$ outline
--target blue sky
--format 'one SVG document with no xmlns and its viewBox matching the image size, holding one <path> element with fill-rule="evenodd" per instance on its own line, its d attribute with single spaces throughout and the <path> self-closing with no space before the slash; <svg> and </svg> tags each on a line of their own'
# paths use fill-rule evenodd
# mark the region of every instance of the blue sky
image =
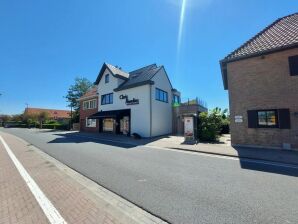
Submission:
<svg viewBox="0 0 298 224">
<path fill-rule="evenodd" d="M 1 0 L 0 5 L 0 91 L 0 114 L 9 114 L 22 113 L 27 102 L 30 107 L 37 107 L 65 109 L 67 104 L 64 97 L 68 88 L 72 83 L 75 77 L 85 77 L 94 82 L 103 62 L 121 66 L 124 70 L 129 71 L 153 63 L 164 65 L 174 87 L 181 91 L 183 99 L 198 97 L 206 101 L 210 109 L 216 106 L 224 108 L 228 107 L 228 96 L 222 85 L 221 75 L 218 61 L 276 19 L 283 16 L 296 12 L 298 8 L 298 2 L 293 0 L 252 0 L 248 1 L 222 0 L 186 0 L 180 45 L 178 47 L 178 37 L 182 0 L 112 0 L 90 1 L 61 0 L 47 1 L 40 0 L 28 1 Z"/>
</svg>

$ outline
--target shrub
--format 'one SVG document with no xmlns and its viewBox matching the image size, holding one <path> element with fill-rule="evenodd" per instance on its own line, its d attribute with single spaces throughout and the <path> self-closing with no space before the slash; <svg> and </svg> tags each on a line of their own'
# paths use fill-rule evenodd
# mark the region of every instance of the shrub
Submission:
<svg viewBox="0 0 298 224">
<path fill-rule="evenodd" d="M 198 123 L 198 139 L 201 141 L 209 141 L 213 142 L 218 141 L 220 134 L 221 129 L 222 121 L 221 115 L 217 113 L 212 113 L 208 114 L 207 112 L 203 112 L 199 114 Z"/>
<path fill-rule="evenodd" d="M 54 124 L 43 124 L 42 127 L 44 129 L 50 129 L 65 130 L 69 130 L 69 126 L 68 125 Z"/>
</svg>

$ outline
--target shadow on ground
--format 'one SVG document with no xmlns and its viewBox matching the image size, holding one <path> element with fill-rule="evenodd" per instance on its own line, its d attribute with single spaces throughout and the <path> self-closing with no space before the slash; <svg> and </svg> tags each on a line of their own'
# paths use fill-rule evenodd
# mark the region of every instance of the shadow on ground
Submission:
<svg viewBox="0 0 298 224">
<path fill-rule="evenodd" d="M 243 147 L 233 147 L 238 153 L 241 168 L 246 169 L 258 171 L 278 174 L 298 177 L 298 165 L 297 167 L 298 159 L 298 152 L 289 151 L 274 149 L 251 148 Z M 260 160 L 258 161 L 250 158 L 257 158 Z"/>
<path fill-rule="evenodd" d="M 53 134 L 58 137 L 53 140 L 48 142 L 49 143 L 80 143 L 91 142 L 103 144 L 111 146 L 119 147 L 128 149 L 147 144 L 153 141 L 155 141 L 161 138 L 163 138 L 166 136 L 162 136 L 154 138 L 138 139 L 134 139 L 131 137 L 126 136 L 122 135 L 117 135 L 106 133 L 86 134 L 82 134 L 77 132 L 69 133 L 60 133 L 60 132 L 56 134 Z"/>
</svg>

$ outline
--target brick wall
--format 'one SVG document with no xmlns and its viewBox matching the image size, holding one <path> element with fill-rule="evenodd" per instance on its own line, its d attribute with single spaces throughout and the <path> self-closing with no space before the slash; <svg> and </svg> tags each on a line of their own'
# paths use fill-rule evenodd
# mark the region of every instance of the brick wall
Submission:
<svg viewBox="0 0 298 224">
<path fill-rule="evenodd" d="M 84 110 L 83 108 L 83 104 L 84 100 L 80 101 L 80 131 L 85 132 L 99 132 L 99 123 L 98 118 L 96 122 L 96 127 L 86 127 L 86 118 L 98 112 L 98 97 L 94 97 L 87 100 L 97 99 L 97 108 L 93 109 L 88 109 Z"/>
<path fill-rule="evenodd" d="M 249 145 L 256 145 L 272 147 L 282 147 L 282 143 L 291 143 L 293 148 L 298 148 L 298 114 L 294 114 L 298 112 L 298 76 L 290 76 L 288 60 L 288 56 L 298 55 L 298 48 L 262 56 L 232 62 L 227 65 L 228 73 L 228 82 L 231 118 L 231 130 L 232 144 Z M 254 129 L 248 128 L 247 115 L 247 110 L 270 109 L 280 109 L 283 108 L 290 108 L 291 129 L 258 128 Z M 243 123 L 234 123 L 234 115 L 239 115 L 243 116 Z"/>
</svg>

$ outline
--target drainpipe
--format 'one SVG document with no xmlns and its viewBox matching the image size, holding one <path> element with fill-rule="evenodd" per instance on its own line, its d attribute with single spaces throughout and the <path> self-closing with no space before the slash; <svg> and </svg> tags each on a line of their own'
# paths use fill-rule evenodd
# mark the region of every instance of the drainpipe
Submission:
<svg viewBox="0 0 298 224">
<path fill-rule="evenodd" d="M 150 137 L 152 137 L 152 86 L 150 83 L 149 88 L 150 86 Z"/>
</svg>

